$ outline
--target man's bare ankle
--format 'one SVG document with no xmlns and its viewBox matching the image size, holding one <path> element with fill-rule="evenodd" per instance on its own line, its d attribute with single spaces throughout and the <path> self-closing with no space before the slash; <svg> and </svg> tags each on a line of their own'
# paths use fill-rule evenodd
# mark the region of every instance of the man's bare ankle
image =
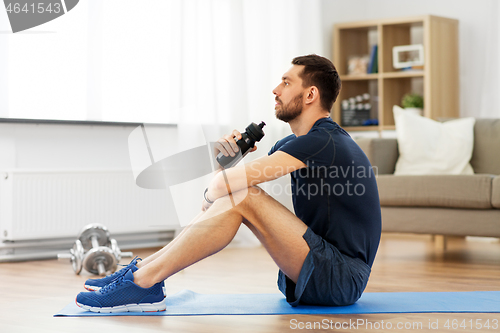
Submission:
<svg viewBox="0 0 500 333">
<path fill-rule="evenodd" d="M 142 288 L 149 288 L 153 286 L 154 284 L 155 283 L 150 283 L 146 277 L 146 279 L 142 278 L 141 274 L 136 271 L 134 274 L 134 280 L 133 282 L 137 285 Z"/>
</svg>

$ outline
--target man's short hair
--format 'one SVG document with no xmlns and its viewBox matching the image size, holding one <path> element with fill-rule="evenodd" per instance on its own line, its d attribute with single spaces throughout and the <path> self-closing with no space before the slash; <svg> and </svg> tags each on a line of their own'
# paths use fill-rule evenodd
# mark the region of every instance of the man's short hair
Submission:
<svg viewBox="0 0 500 333">
<path fill-rule="evenodd" d="M 337 71 L 332 62 L 328 59 L 315 54 L 297 57 L 292 60 L 292 65 L 300 65 L 304 66 L 303 72 L 299 73 L 299 77 L 303 80 L 303 87 L 316 86 L 319 90 L 321 105 L 325 110 L 330 111 L 339 94 L 341 87 L 341 81 Z"/>
</svg>

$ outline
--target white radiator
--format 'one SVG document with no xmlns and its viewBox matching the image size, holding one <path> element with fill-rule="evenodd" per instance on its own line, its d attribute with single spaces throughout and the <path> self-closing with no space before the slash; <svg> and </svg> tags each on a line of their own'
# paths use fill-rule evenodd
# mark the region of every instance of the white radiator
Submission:
<svg viewBox="0 0 500 333">
<path fill-rule="evenodd" d="M 90 223 L 100 223 L 106 226 L 112 234 L 128 234 L 170 230 L 178 228 L 178 224 L 170 195 L 169 190 L 153 190 L 136 187 L 132 171 L 39 171 L 0 171 L 0 240 L 4 242 L 61 238 L 66 237 L 75 238 L 83 226 Z"/>
</svg>

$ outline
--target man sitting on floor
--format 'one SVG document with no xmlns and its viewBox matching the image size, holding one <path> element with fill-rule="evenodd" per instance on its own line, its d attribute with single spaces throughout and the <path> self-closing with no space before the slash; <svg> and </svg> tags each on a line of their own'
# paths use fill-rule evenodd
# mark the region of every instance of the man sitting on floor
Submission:
<svg viewBox="0 0 500 333">
<path fill-rule="evenodd" d="M 165 309 L 163 282 L 177 272 L 221 250 L 230 243 L 242 223 L 254 233 L 279 267 L 278 287 L 292 306 L 300 304 L 331 305 L 349 305 L 357 301 L 366 287 L 379 242 L 381 230 L 381 214 L 375 176 L 367 157 L 346 132 L 330 118 L 330 110 L 340 91 L 341 82 L 335 67 L 328 59 L 315 55 L 293 58 L 292 66 L 283 76 L 281 82 L 273 91 L 276 100 L 275 113 L 277 118 L 288 123 L 293 133 L 276 143 L 268 155 L 244 165 L 228 169 L 215 175 L 207 189 L 201 212 L 174 240 L 157 252 L 141 261 L 135 259 L 126 267 L 108 277 L 86 281 L 86 288 L 95 291 L 79 293 L 76 303 L 87 310 L 100 312 L 139 311 L 161 311 Z M 291 172 L 292 192 L 295 215 L 256 185 L 273 180 Z M 241 134 L 236 130 L 217 141 L 215 152 L 233 156 L 238 150 L 235 139 L 241 139 Z M 225 177 L 231 180 L 229 192 Z"/>
</svg>

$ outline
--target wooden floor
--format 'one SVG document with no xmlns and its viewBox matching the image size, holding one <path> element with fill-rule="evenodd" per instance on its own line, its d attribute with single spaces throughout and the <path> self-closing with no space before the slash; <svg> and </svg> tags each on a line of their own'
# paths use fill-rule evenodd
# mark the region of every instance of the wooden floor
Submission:
<svg viewBox="0 0 500 333">
<path fill-rule="evenodd" d="M 224 332 L 262 332 L 313 331 L 305 329 L 293 329 L 295 323 L 320 322 L 325 319 L 341 323 L 360 320 L 371 323 L 372 328 L 361 325 L 355 332 L 388 331 L 381 328 L 391 323 L 393 332 L 417 331 L 421 332 L 476 331 L 500 332 L 500 328 L 492 329 L 491 324 L 494 319 L 500 321 L 500 314 L 404 314 L 309 316 L 200 316 L 178 317 L 124 317 L 54 318 L 53 315 L 74 299 L 77 293 L 83 290 L 82 284 L 90 275 L 86 273 L 79 276 L 74 274 L 68 263 L 50 260 L 33 262 L 0 264 L 0 333 L 25 332 L 35 333 L 74 332 Z M 393 235 L 384 234 L 366 292 L 500 290 L 500 243 L 474 242 L 457 239 L 450 241 L 446 252 L 437 249 L 430 236 Z M 167 293 L 172 294 L 183 289 L 188 289 L 201 293 L 276 293 L 277 267 L 262 248 L 243 249 L 239 248 L 229 248 L 181 272 L 167 281 Z M 460 328 L 454 330 L 443 327 L 448 319 L 451 323 L 454 319 L 458 322 L 480 319 L 484 324 L 489 318 L 490 329 L 475 330 Z M 137 250 L 135 254 L 145 257 L 155 249 Z M 428 329 L 429 323 L 438 321 L 439 330 Z M 329 327 L 325 332 L 344 331 Z M 402 329 L 395 329 L 399 322 Z"/>
</svg>

